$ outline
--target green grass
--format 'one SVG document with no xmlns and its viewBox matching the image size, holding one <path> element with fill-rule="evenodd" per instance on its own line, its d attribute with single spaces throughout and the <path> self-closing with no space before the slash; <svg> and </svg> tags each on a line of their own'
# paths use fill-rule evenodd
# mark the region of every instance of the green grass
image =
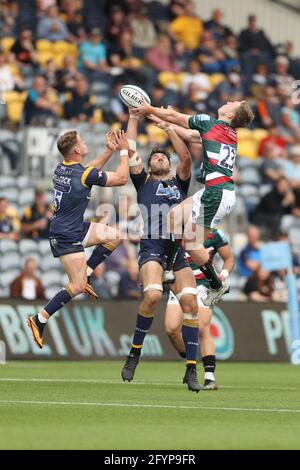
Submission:
<svg viewBox="0 0 300 470">
<path fill-rule="evenodd" d="M 188 391 L 181 383 L 184 367 L 183 363 L 166 363 L 142 362 L 137 370 L 135 383 L 123 383 L 120 379 L 121 364 L 117 362 L 13 362 L 0 366 L 0 449 L 147 449 L 300 449 L 300 369 L 286 364 L 219 364 L 217 371 L 218 382 L 223 386 L 219 391 L 194 393 Z"/>
</svg>

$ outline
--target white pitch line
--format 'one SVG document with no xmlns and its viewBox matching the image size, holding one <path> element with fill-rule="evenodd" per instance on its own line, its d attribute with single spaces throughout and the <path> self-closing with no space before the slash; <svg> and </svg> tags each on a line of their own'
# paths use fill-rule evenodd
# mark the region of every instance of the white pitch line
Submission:
<svg viewBox="0 0 300 470">
<path fill-rule="evenodd" d="M 51 383 L 68 383 L 97 384 L 122 385 L 123 383 L 121 379 L 114 379 L 116 380 L 108 379 L 72 379 L 50 378 L 20 378 L 0 377 L 0 382 L 16 382 Z M 297 391 L 300 389 L 296 387 L 277 387 L 269 386 L 271 387 L 259 386 L 238 386 L 240 385 L 233 386 L 229 386 L 220 386 L 220 389 L 256 390 L 289 391 Z M 132 385 L 157 386 L 172 386 L 177 387 L 182 386 L 182 384 L 173 382 L 158 382 L 134 381 Z"/>
<path fill-rule="evenodd" d="M 221 407 L 194 406 L 174 405 L 163 405 L 141 404 L 113 403 L 85 402 L 43 401 L 12 400 L 0 400 L 0 404 L 7 405 L 11 404 L 14 405 L 41 405 L 64 406 L 68 406 L 105 407 L 144 408 L 171 409 L 175 409 L 192 410 L 202 410 L 220 411 L 243 412 L 270 413 L 300 413 L 300 409 L 267 409 L 245 408 Z"/>
</svg>

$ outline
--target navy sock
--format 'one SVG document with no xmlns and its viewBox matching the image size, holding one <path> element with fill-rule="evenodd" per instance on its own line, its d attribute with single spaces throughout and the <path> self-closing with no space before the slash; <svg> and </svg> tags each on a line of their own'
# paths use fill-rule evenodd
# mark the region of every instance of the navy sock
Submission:
<svg viewBox="0 0 300 470">
<path fill-rule="evenodd" d="M 202 357 L 203 367 L 206 373 L 213 373 L 215 372 L 216 364 L 216 357 L 213 355 L 210 355 Z"/>
<path fill-rule="evenodd" d="M 93 251 L 87 263 L 88 267 L 89 267 L 94 270 L 97 266 L 103 262 L 112 252 L 113 250 L 106 247 L 107 246 L 102 245 L 98 245 Z"/>
<path fill-rule="evenodd" d="M 50 300 L 44 308 L 43 310 L 50 316 L 51 316 L 59 310 L 65 305 L 69 302 L 70 302 L 72 298 L 68 291 L 64 288 L 63 288 Z"/>
<path fill-rule="evenodd" d="M 187 363 L 194 363 L 196 364 L 198 360 L 199 336 L 199 330 L 197 322 L 195 322 L 195 326 L 190 326 L 183 324 L 182 329 L 182 335 L 184 342 L 186 350 L 186 355 Z"/>
<path fill-rule="evenodd" d="M 136 353 L 140 353 L 145 337 L 149 330 L 152 324 L 153 320 L 154 317 L 147 317 L 141 315 L 141 314 L 137 314 L 137 319 L 135 331 L 132 345 L 131 352 Z"/>
</svg>

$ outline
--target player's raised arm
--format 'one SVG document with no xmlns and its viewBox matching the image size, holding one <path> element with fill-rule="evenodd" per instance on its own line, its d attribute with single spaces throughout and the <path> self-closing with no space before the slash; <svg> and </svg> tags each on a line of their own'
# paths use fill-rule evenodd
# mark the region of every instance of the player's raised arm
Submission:
<svg viewBox="0 0 300 470">
<path fill-rule="evenodd" d="M 176 132 L 177 135 L 186 142 L 190 144 L 195 144 L 199 145 L 199 149 L 201 147 L 202 149 L 202 140 L 197 130 L 188 129 L 181 127 L 180 126 L 176 124 L 172 124 L 172 126 Z M 154 115 L 148 115 L 147 118 L 154 122 L 156 126 L 162 129 L 167 126 L 167 123 Z M 173 108 L 169 108 L 167 109 L 171 109 Z"/>
<path fill-rule="evenodd" d="M 136 108 L 132 110 L 132 115 L 139 117 L 150 115 L 152 114 L 157 117 L 169 123 L 177 125 L 184 128 L 189 129 L 189 121 L 190 115 L 180 113 L 172 109 L 157 108 L 150 105 L 143 98 L 143 104 L 140 108 Z"/>
<path fill-rule="evenodd" d="M 139 174 L 143 171 L 144 167 L 141 159 L 137 151 L 137 142 L 138 128 L 139 118 L 133 115 L 129 108 L 129 119 L 127 129 L 127 137 L 129 145 L 129 170 L 131 174 Z"/>
<path fill-rule="evenodd" d="M 159 122 L 156 122 L 156 125 L 167 133 L 173 147 L 180 160 L 180 162 L 176 169 L 176 173 L 180 179 L 185 180 L 190 179 L 191 175 L 192 160 L 190 152 L 187 146 L 184 142 L 182 138 L 177 134 L 177 130 L 178 126 L 167 123 L 158 119 Z"/>
<path fill-rule="evenodd" d="M 105 186 L 110 187 L 118 186 L 122 186 L 126 184 L 128 180 L 129 168 L 129 146 L 127 136 L 124 131 L 120 130 L 116 136 L 111 140 L 110 144 L 112 148 L 115 147 L 115 150 L 120 149 L 120 164 L 115 172 L 106 172 L 107 180 Z"/>
<path fill-rule="evenodd" d="M 110 130 L 106 135 L 106 141 L 107 145 L 104 151 L 95 159 L 89 162 L 88 165 L 90 167 L 94 167 L 98 169 L 101 170 L 112 155 L 117 148 L 116 146 L 112 145 L 112 142 L 115 137 L 115 135 L 114 131 Z"/>
</svg>

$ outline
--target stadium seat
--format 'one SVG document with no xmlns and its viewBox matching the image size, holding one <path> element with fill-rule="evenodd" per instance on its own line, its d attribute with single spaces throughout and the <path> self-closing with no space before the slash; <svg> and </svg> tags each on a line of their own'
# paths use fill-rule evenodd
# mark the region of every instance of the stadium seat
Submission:
<svg viewBox="0 0 300 470">
<path fill-rule="evenodd" d="M 22 266 L 22 262 L 20 256 L 18 252 L 9 252 L 11 253 L 3 254 L 1 257 L 0 261 L 1 271 L 13 269 L 18 269 Z"/>
<path fill-rule="evenodd" d="M 258 186 L 261 184 L 261 178 L 260 174 L 258 170 L 255 166 L 249 166 L 239 171 L 240 179 L 241 183 L 244 184 L 244 183 L 253 185 Z"/>
<path fill-rule="evenodd" d="M 237 130 L 238 140 L 251 140 L 252 138 L 252 131 L 250 129 L 244 128 L 238 128 Z"/>
<path fill-rule="evenodd" d="M 53 53 L 54 51 L 53 47 L 53 43 L 49 41 L 44 39 L 41 39 L 36 42 L 36 48 L 39 53 L 45 53 L 43 52 Z"/>
<path fill-rule="evenodd" d="M 12 92 L 8 92 L 7 94 L 6 92 L 7 110 L 7 114 L 10 121 L 17 124 L 21 122 L 22 117 L 23 113 L 24 104 L 27 94 L 25 93 Z"/>
<path fill-rule="evenodd" d="M 0 190 L 10 187 L 14 186 L 15 184 L 15 178 L 8 176 L 2 175 L 4 176 L 0 176 Z M 0 136 L 1 136 L 3 131 L 1 130 Z M 0 141 L 1 143 L 1 139 Z"/>
<path fill-rule="evenodd" d="M 60 272 L 56 270 L 51 270 L 44 272 L 41 276 L 41 281 L 43 285 L 43 286 L 47 287 L 60 286 Z"/>
<path fill-rule="evenodd" d="M 18 202 L 19 195 L 19 191 L 18 188 L 14 187 L 7 187 L 9 188 L 1 189 L 0 190 L 0 196 L 3 197 L 7 197 L 10 203 L 17 204 Z"/>
<path fill-rule="evenodd" d="M 0 285 L 4 288 L 5 288 L 9 287 L 12 282 L 20 273 L 19 269 L 10 269 L 12 270 L 7 270 L 1 273 L 0 276 Z"/>
<path fill-rule="evenodd" d="M 52 49 L 55 55 L 65 55 L 65 56 L 70 54 L 70 45 L 68 42 L 64 41 L 57 41 L 53 43 L 53 47 Z"/>
<path fill-rule="evenodd" d="M 257 146 L 256 142 L 252 139 L 240 139 L 238 142 L 238 154 L 242 157 L 246 157 L 253 160 L 256 159 L 257 155 Z"/>
<path fill-rule="evenodd" d="M 33 254 L 38 255 L 38 245 L 36 241 L 35 240 L 27 239 L 21 239 L 19 243 L 19 250 L 21 255 L 25 255 L 25 256 L 29 253 Z"/>
<path fill-rule="evenodd" d="M 50 252 L 50 245 L 49 240 L 39 240 L 38 243 L 38 247 L 40 255 L 43 256 L 48 255 Z"/>
<path fill-rule="evenodd" d="M 5 253 L 14 252 L 18 253 L 19 251 L 19 247 L 18 243 L 14 241 L 8 240 L 2 239 L 4 240 L 0 240 L 0 252 L 3 256 Z"/>
<path fill-rule="evenodd" d="M 262 139 L 266 138 L 269 134 L 269 132 L 267 130 L 263 129 L 256 129 L 252 131 L 252 137 L 257 143 L 259 145 Z"/>
<path fill-rule="evenodd" d="M 46 272 L 50 270 L 55 270 L 60 268 L 60 264 L 59 260 L 53 257 L 52 253 L 49 252 L 49 254 L 44 256 L 41 260 L 40 258 L 40 262 L 39 266 L 42 272 Z"/>
<path fill-rule="evenodd" d="M 5 52 L 3 53 L 8 53 L 11 49 L 12 47 L 15 42 L 15 38 L 11 37 L 5 37 L 1 39 L 1 49 Z"/>
<path fill-rule="evenodd" d="M 24 175 L 17 177 L 17 184 L 18 188 L 22 190 L 22 189 L 26 188 L 29 184 L 29 177 L 25 175 Z"/>
<path fill-rule="evenodd" d="M 222 82 L 227 78 L 222 74 L 220 73 L 215 73 L 210 76 L 208 76 L 208 77 L 213 88 L 215 88 Z"/>
<path fill-rule="evenodd" d="M 34 188 L 32 187 L 24 187 L 26 188 L 22 189 L 19 195 L 19 204 L 22 206 L 31 205 L 34 199 Z"/>
</svg>

